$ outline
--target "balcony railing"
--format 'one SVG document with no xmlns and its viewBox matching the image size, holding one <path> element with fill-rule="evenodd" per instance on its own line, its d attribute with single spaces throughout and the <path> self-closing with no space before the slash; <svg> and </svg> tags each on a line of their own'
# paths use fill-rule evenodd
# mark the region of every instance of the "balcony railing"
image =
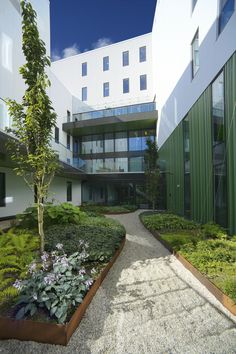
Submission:
<svg viewBox="0 0 236 354">
<path fill-rule="evenodd" d="M 73 115 L 73 121 L 80 121 L 94 119 L 98 119 L 108 117 L 124 115 L 133 114 L 138 113 L 151 112 L 156 110 L 156 104 L 155 102 L 152 102 L 148 103 L 138 104 L 120 107 L 110 108 L 100 110 L 85 112 L 74 114 Z"/>
<path fill-rule="evenodd" d="M 75 158 L 74 159 L 72 150 L 68 149 L 67 147 L 60 143 L 57 143 L 53 140 L 51 143 L 52 148 L 55 150 L 58 155 L 59 161 L 60 161 L 74 168 L 81 170 L 83 170 L 84 164 L 85 164 L 83 160 L 79 158 Z"/>
</svg>

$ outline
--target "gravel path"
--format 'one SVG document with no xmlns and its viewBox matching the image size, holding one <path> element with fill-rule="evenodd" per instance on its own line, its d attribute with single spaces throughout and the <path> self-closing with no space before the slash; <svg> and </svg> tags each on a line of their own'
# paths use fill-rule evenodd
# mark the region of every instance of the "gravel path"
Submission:
<svg viewBox="0 0 236 354">
<path fill-rule="evenodd" d="M 67 347 L 40 344 L 32 342 L 6 341 L 0 341 L 0 353 L 45 354 L 51 353 L 112 354 L 155 354 L 159 353 L 204 354 L 223 353 L 227 354 L 236 353 L 236 317 L 231 315 L 182 265 L 179 261 L 166 250 L 141 224 L 138 217 L 139 211 L 131 214 L 121 215 L 112 217 L 123 223 L 127 231 L 127 239 L 124 249 L 91 303 L 79 327 L 71 339 Z"/>
</svg>

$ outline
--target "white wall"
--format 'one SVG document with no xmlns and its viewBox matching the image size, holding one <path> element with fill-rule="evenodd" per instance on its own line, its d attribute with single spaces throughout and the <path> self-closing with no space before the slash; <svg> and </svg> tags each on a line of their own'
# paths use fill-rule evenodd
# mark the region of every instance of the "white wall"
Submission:
<svg viewBox="0 0 236 354">
<path fill-rule="evenodd" d="M 73 179 L 69 178 L 59 177 L 55 177 L 50 187 L 48 201 L 53 201 L 55 204 L 63 202 L 66 202 L 67 194 L 67 181 L 71 181 L 72 183 L 72 201 L 71 203 L 75 205 L 80 205 L 81 203 L 81 182 L 78 180 Z"/>
<path fill-rule="evenodd" d="M 157 4 L 153 27 L 153 71 L 155 79 L 154 86 L 159 114 L 158 128 L 157 132 L 158 136 L 158 145 L 161 146 L 176 127 L 217 74 L 236 49 L 236 42 L 235 38 L 236 28 L 236 10 L 220 35 L 217 35 L 218 21 L 218 0 L 198 0 L 193 13 L 191 12 L 192 0 L 183 0 L 179 1 L 165 0 L 159 0 Z M 198 28 L 199 29 L 200 61 L 200 69 L 192 80 L 191 63 L 191 43 Z"/>
<path fill-rule="evenodd" d="M 88 93 L 88 99 L 86 103 L 89 107 L 85 110 L 104 108 L 104 107 L 121 106 L 141 102 L 148 102 L 153 100 L 152 66 L 151 33 L 100 48 L 57 61 L 52 64 L 52 69 L 55 74 L 73 95 L 81 99 L 81 95 L 82 87 L 87 87 Z M 147 90 L 140 91 L 139 82 L 139 75 L 147 74 Z M 139 47 L 146 46 L 147 54 L 147 61 L 139 63 Z M 129 51 L 129 66 L 122 66 L 122 51 Z M 130 78 L 130 92 L 123 94 L 123 78 Z M 103 97 L 103 82 L 110 82 L 110 97 Z M 108 71 L 103 71 L 103 57 L 109 56 L 110 67 Z M 87 62 L 87 76 L 82 76 L 82 63 Z"/>
</svg>

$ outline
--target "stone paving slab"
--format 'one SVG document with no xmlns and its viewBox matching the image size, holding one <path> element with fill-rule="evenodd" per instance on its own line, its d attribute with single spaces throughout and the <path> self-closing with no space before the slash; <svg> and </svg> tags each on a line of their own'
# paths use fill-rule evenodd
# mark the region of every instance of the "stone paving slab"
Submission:
<svg viewBox="0 0 236 354">
<path fill-rule="evenodd" d="M 140 222 L 138 217 L 139 211 L 131 214 L 121 215 L 112 217 L 123 223 L 127 231 L 127 241 L 121 254 L 92 301 L 79 327 L 71 339 L 67 347 L 63 347 L 29 342 L 20 342 L 16 340 L 0 341 L 0 354 L 15 353 L 23 354 L 40 353 L 44 354 L 51 353 L 111 354 L 153 354 L 164 353 L 174 354 L 178 353 L 185 354 L 236 354 L 236 316 L 231 315 L 197 279 L 146 230 Z"/>
</svg>

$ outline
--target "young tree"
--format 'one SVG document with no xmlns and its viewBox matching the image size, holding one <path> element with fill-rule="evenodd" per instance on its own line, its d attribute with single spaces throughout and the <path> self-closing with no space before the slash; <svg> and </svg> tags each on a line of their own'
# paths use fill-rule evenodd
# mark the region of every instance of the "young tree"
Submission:
<svg viewBox="0 0 236 354">
<path fill-rule="evenodd" d="M 153 211 L 155 209 L 155 205 L 159 194 L 159 186 L 160 172 L 158 164 L 158 149 L 157 145 L 155 141 L 153 141 L 149 138 L 146 142 L 147 147 L 145 151 L 144 159 L 145 163 L 146 188 L 146 192 L 148 198 L 152 204 Z"/>
<path fill-rule="evenodd" d="M 50 142 L 52 137 L 52 131 L 56 123 L 56 115 L 52 107 L 51 102 L 47 94 L 46 89 L 50 86 L 50 82 L 46 73 L 46 69 L 50 64 L 50 59 L 47 57 L 45 43 L 40 39 L 37 24 L 37 16 L 30 3 L 25 0 L 21 0 L 22 18 L 22 48 L 25 58 L 25 63 L 19 70 L 24 80 L 26 88 L 21 104 L 8 98 L 7 103 L 8 109 L 13 122 L 11 131 L 17 139 L 12 139 L 9 145 L 12 160 L 16 163 L 15 171 L 17 175 L 22 176 L 33 192 L 35 196 L 38 213 L 38 230 L 41 240 L 41 252 L 44 252 L 44 227 L 43 223 L 44 209 L 44 200 L 47 196 L 49 186 L 58 167 L 57 156 L 50 146 Z"/>
</svg>

